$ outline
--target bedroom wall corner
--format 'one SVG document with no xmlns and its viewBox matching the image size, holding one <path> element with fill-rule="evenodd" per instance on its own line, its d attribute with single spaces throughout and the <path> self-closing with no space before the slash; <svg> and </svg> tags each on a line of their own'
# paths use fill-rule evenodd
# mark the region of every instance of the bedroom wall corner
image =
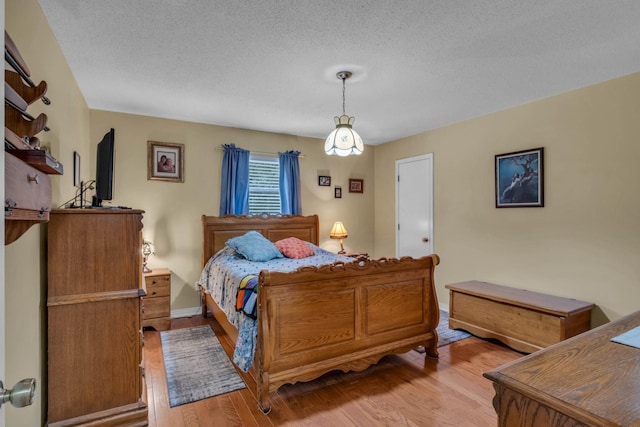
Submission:
<svg viewBox="0 0 640 427">
<path fill-rule="evenodd" d="M 596 326 L 635 311 L 640 294 L 637 282 L 640 272 L 637 256 L 640 245 L 640 225 L 636 219 L 640 207 L 640 168 L 635 164 L 640 155 L 640 122 L 636 119 L 640 107 L 640 72 L 406 138 L 376 147 L 376 254 L 393 252 L 394 233 L 393 212 L 382 200 L 395 192 L 393 177 L 396 159 L 434 152 L 434 250 L 442 259 L 435 273 L 439 300 L 448 303 L 449 296 L 443 285 L 469 280 L 480 280 L 595 303 L 598 307 L 592 318 L 592 325 Z M 495 209 L 494 155 L 538 147 L 544 147 L 545 204 L 543 208 Z"/>
<path fill-rule="evenodd" d="M 51 100 L 49 107 L 38 101 L 29 106 L 29 112 L 35 116 L 43 112 L 48 115 L 47 126 L 52 130 L 38 134 L 42 146 L 50 150 L 54 157 L 64 165 L 64 176 L 52 176 L 52 208 L 56 207 L 74 196 L 76 190 L 73 184 L 73 152 L 78 151 L 84 160 L 89 158 L 89 111 L 85 101 L 40 7 L 37 0 L 5 0 L 5 28 L 12 38 L 30 69 L 34 81 L 46 80 L 48 87 L 47 95 Z M 12 321 L 5 323 L 6 343 L 6 373 L 5 384 L 12 385 L 20 379 L 34 377 L 37 382 L 37 393 L 33 406 L 18 409 L 6 404 L 6 423 L 10 426 L 28 426 L 45 425 L 47 393 L 46 373 L 47 367 L 46 344 L 46 299 L 47 277 L 46 235 L 47 229 L 46 224 L 33 226 L 17 241 L 5 247 L 5 318 Z M 88 162 L 83 167 L 83 178 L 90 178 Z"/>
</svg>

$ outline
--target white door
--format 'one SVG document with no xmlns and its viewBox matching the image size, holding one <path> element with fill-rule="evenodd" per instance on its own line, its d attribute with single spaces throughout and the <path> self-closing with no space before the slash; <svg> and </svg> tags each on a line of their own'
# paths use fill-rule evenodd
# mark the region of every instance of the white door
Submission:
<svg viewBox="0 0 640 427">
<path fill-rule="evenodd" d="M 404 256 L 419 257 L 433 253 L 433 153 L 396 161 L 396 241 L 396 257 Z"/>
</svg>

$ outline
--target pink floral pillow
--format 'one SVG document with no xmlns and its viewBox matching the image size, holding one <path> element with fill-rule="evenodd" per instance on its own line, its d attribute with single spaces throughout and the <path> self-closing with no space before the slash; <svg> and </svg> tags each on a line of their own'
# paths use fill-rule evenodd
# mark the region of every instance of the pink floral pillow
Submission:
<svg viewBox="0 0 640 427">
<path fill-rule="evenodd" d="M 275 245 L 285 257 L 296 259 L 308 257 L 314 255 L 313 249 L 304 241 L 294 237 L 289 237 L 275 242 Z"/>
</svg>

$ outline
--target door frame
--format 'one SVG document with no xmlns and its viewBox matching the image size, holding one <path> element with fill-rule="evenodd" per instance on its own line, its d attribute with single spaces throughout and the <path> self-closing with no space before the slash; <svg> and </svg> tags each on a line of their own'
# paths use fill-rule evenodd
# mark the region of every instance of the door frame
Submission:
<svg viewBox="0 0 640 427">
<path fill-rule="evenodd" d="M 0 378 L 6 388 L 11 386 L 6 384 L 5 369 L 5 351 L 6 347 L 5 338 L 5 317 L 6 313 L 5 306 L 5 249 L 4 245 L 5 227 L 4 218 L 0 223 L 0 235 L 3 240 L 0 250 L 0 340 Z M 5 171 L 4 160 L 5 154 L 3 149 L 0 158 L 0 192 L 1 200 L 5 200 L 4 193 L 5 184 L 4 181 Z M 5 4 L 4 0 L 0 0 L 0 24 L 4 30 L 5 16 Z M 0 410 L 0 427 L 4 427 L 5 423 L 6 403 Z M 4 114 L 0 121 L 4 127 Z"/>
<path fill-rule="evenodd" d="M 398 229 L 400 197 L 399 186 L 399 169 L 401 164 L 406 163 L 427 160 L 431 161 L 430 179 L 427 185 L 427 190 L 430 195 L 429 214 L 430 222 L 428 226 L 431 231 L 431 235 L 429 238 L 429 243 L 430 253 L 434 253 L 434 237 L 435 233 L 434 222 L 435 224 L 434 215 L 434 157 L 433 152 L 421 155 L 395 160 L 396 167 L 395 174 L 396 179 L 395 196 L 395 235 L 396 257 L 398 257 L 400 248 L 399 235 Z"/>
<path fill-rule="evenodd" d="M 4 218 L 0 223 L 0 235 L 3 240 L 0 250 L 0 340 L 0 379 L 7 388 L 5 373 L 5 319 L 6 312 L 5 305 L 5 249 L 4 245 L 5 227 Z M 5 172 L 4 149 L 0 157 L 0 192 L 1 200 L 5 200 L 4 193 L 5 185 L 4 180 Z M 0 24 L 4 31 L 5 23 L 5 4 L 4 0 L 0 0 Z M 0 427 L 4 427 L 5 423 L 6 403 L 0 410 Z M 4 127 L 4 115 L 1 116 L 0 122 Z"/>
</svg>

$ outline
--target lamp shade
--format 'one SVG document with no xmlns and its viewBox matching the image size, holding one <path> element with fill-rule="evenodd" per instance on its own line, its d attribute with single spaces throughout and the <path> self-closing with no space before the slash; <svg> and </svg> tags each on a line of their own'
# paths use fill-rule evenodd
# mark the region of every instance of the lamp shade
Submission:
<svg viewBox="0 0 640 427">
<path fill-rule="evenodd" d="M 145 240 L 143 240 L 142 248 L 143 260 L 143 272 L 145 273 L 149 273 L 153 271 L 147 267 L 147 262 L 149 258 L 150 255 L 155 255 L 155 248 L 152 242 Z"/>
<path fill-rule="evenodd" d="M 359 134 L 352 129 L 352 125 L 356 118 L 345 115 L 342 116 L 333 118 L 336 124 L 336 129 L 332 131 L 326 139 L 325 144 L 325 154 L 330 155 L 347 156 L 353 154 L 358 155 L 362 153 L 364 149 L 363 143 Z"/>
<path fill-rule="evenodd" d="M 147 256 L 156 254 L 155 253 L 155 249 L 153 243 L 149 241 L 144 240 L 143 242 L 142 249 L 143 255 Z"/>
<path fill-rule="evenodd" d="M 329 155 L 348 156 L 352 154 L 358 155 L 362 153 L 364 149 L 362 139 L 359 134 L 352 129 L 352 125 L 355 120 L 353 116 L 347 116 L 345 112 L 346 97 L 345 96 L 345 81 L 353 75 L 350 71 L 341 71 L 336 74 L 336 77 L 342 80 L 343 89 L 342 98 L 342 116 L 336 116 L 334 119 L 336 125 L 336 129 L 332 131 L 326 139 L 325 144 L 325 153 Z"/>
<path fill-rule="evenodd" d="M 338 239 L 347 238 L 348 236 L 347 230 L 345 228 L 341 221 L 336 221 L 338 222 L 335 222 L 330 232 L 330 238 L 334 239 Z"/>
</svg>

